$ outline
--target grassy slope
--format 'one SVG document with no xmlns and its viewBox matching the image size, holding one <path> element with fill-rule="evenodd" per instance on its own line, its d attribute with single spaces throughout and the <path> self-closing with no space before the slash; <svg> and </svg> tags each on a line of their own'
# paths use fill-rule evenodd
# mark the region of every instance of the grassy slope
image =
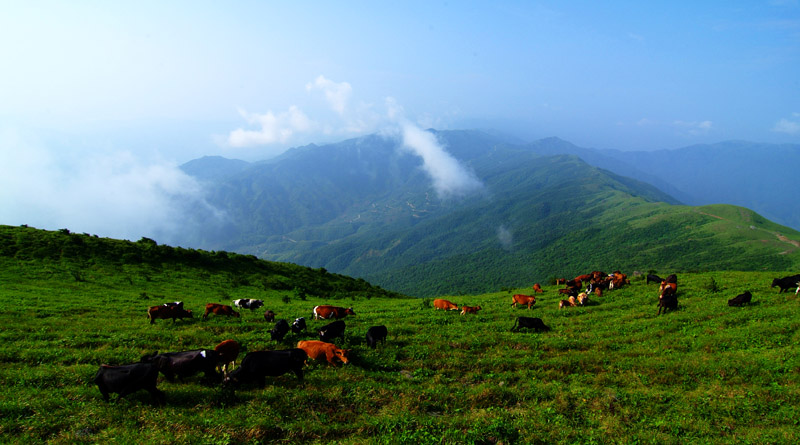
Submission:
<svg viewBox="0 0 800 445">
<path fill-rule="evenodd" d="M 297 339 L 289 336 L 284 343 L 271 342 L 261 313 L 244 313 L 241 319 L 222 319 L 146 322 L 145 309 L 150 305 L 179 299 L 196 312 L 207 302 L 262 296 L 281 319 L 309 315 L 312 307 L 328 300 L 312 297 L 304 301 L 287 292 L 269 292 L 247 283 L 232 287 L 229 275 L 166 263 L 156 270 L 147 265 L 89 266 L 77 282 L 72 264 L 0 257 L 0 327 L 0 381 L 5 389 L 0 395 L 0 435 L 14 442 L 140 442 L 215 443 L 267 441 L 415 443 L 462 442 L 630 442 L 665 443 L 714 442 L 792 443 L 800 440 L 800 374 L 798 298 L 769 288 L 770 279 L 790 272 L 724 272 L 679 274 L 680 310 L 656 318 L 656 289 L 640 280 L 595 300 L 587 307 L 558 311 L 555 288 L 547 285 L 534 310 L 509 308 L 510 293 L 526 289 L 452 299 L 458 303 L 479 304 L 485 309 L 474 317 L 431 310 L 427 300 L 355 297 L 338 302 L 355 308 L 358 315 L 347 319 L 347 344 L 355 357 L 353 366 L 339 367 L 311 364 L 304 387 L 288 376 L 271 379 L 266 389 L 246 388 L 233 395 L 192 379 L 185 383 L 160 383 L 169 404 L 155 409 L 144 391 L 106 405 L 91 380 L 100 363 L 123 363 L 137 360 L 144 353 L 209 347 L 226 338 L 238 339 L 249 350 L 289 348 Z M 508 332 L 515 315 L 541 316 L 554 330 L 544 334 Z M 382 324 L 389 326 L 389 342 L 372 352 L 361 339 L 368 326 Z M 751 307 L 729 308 L 724 302 L 747 288 L 755 294 Z M 722 288 L 718 293 L 708 289 L 712 279 Z M 324 323 L 310 321 L 312 329 Z"/>
</svg>

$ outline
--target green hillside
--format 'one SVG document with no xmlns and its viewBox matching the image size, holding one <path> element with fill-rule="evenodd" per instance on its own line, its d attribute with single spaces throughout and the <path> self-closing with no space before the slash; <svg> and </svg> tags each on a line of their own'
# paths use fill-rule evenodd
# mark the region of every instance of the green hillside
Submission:
<svg viewBox="0 0 800 445">
<path fill-rule="evenodd" d="M 798 273 L 797 269 L 782 271 L 679 273 L 679 310 L 656 317 L 657 289 L 626 269 L 633 283 L 593 299 L 584 307 L 559 309 L 557 287 L 545 285 L 532 310 L 510 308 L 511 293 L 531 291 L 517 288 L 480 295 L 447 297 L 459 304 L 482 305 L 476 316 L 433 310 L 429 299 L 383 298 L 378 290 L 346 293 L 336 303 L 353 307 L 357 315 L 346 318 L 346 336 L 336 343 L 351 350 L 352 363 L 344 367 L 310 362 L 302 385 L 292 376 L 268 377 L 265 389 L 247 385 L 234 392 L 203 382 L 201 375 L 170 383 L 160 376 L 159 387 L 166 395 L 166 406 L 154 407 L 145 391 L 106 404 L 91 379 L 101 364 L 133 363 L 146 353 L 209 348 L 226 339 L 237 339 L 247 351 L 290 348 L 300 339 L 314 339 L 314 329 L 328 322 L 310 320 L 312 306 L 330 301 L 327 295 L 299 295 L 290 291 L 265 290 L 256 277 L 269 267 L 296 271 L 301 282 L 322 272 L 293 266 L 274 264 L 222 252 L 184 252 L 144 240 L 135 243 L 23 228 L 2 227 L 0 258 L 0 382 L 0 435 L 9 443 L 384 443 L 388 444 L 485 443 L 796 443 L 800 438 L 800 326 L 797 296 L 768 287 L 772 278 Z M 309 317 L 309 331 L 273 342 L 261 312 L 243 311 L 241 318 L 210 317 L 148 323 L 145 313 L 148 306 L 178 299 L 197 314 L 205 303 L 244 297 L 262 297 L 279 318 Z M 516 316 L 541 317 L 551 332 L 510 332 Z M 390 337 L 374 351 L 366 346 L 363 333 L 372 325 L 387 325 Z M 728 307 L 725 301 L 746 290 L 753 292 L 753 303 L 742 308 Z M 724 218 L 743 218 L 724 207 L 700 209 Z M 70 254 L 75 238 L 84 240 L 83 254 Z M 325 279 L 356 285 L 360 282 L 324 273 Z"/>
</svg>

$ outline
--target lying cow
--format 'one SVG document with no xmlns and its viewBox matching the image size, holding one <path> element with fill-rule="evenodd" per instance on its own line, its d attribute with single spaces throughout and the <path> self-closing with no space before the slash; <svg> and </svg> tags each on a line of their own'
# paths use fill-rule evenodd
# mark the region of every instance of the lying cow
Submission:
<svg viewBox="0 0 800 445">
<path fill-rule="evenodd" d="M 648 274 L 646 277 L 646 284 L 647 284 L 651 283 L 649 282 L 660 283 L 665 280 L 657 275 L 653 274 Z"/>
<path fill-rule="evenodd" d="M 334 339 L 338 337 L 344 339 L 345 323 L 340 320 L 328 324 L 319 329 L 318 333 L 320 340 L 326 342 L 330 342 Z"/>
<path fill-rule="evenodd" d="M 576 300 L 578 305 L 583 306 L 588 303 L 589 299 L 587 293 L 583 292 L 578 295 Z"/>
<path fill-rule="evenodd" d="M 211 381 L 220 381 L 220 376 L 216 371 L 219 355 L 213 350 L 199 349 L 195 350 L 176 352 L 172 352 L 160 354 L 156 353 L 142 357 L 141 362 L 154 364 L 158 369 L 170 382 L 174 381 L 176 376 L 181 380 L 194 375 L 203 371 L 206 380 Z"/>
<path fill-rule="evenodd" d="M 565 307 L 575 307 L 577 306 L 575 297 L 571 296 L 566 300 L 560 300 L 559 305 L 559 309 L 561 309 Z"/>
<path fill-rule="evenodd" d="M 511 306 L 516 308 L 517 304 L 523 305 L 527 305 L 528 309 L 530 309 L 532 305 L 536 304 L 536 299 L 534 295 L 529 295 L 515 294 L 512 298 Z"/>
<path fill-rule="evenodd" d="M 310 360 L 317 360 L 323 357 L 331 364 L 337 364 L 336 360 L 340 361 L 344 364 L 349 364 L 349 354 L 350 350 L 338 348 L 333 344 L 315 340 L 310 340 L 308 341 L 299 341 L 297 345 L 298 348 L 304 350 Z"/>
<path fill-rule="evenodd" d="M 775 278 L 772 282 L 771 287 L 779 287 L 779 293 L 786 291 L 795 286 L 800 286 L 800 274 L 796 275 L 779 278 Z"/>
<path fill-rule="evenodd" d="M 223 375 L 228 375 L 228 370 L 234 368 L 236 357 L 237 359 L 241 349 L 240 345 L 236 340 L 228 339 L 230 340 L 225 340 L 218 344 L 213 350 L 217 353 L 217 357 L 218 366 L 221 365 Z"/>
<path fill-rule="evenodd" d="M 352 308 L 347 308 L 328 305 L 315 306 L 312 312 L 315 320 L 322 319 L 329 319 L 333 318 L 338 320 L 345 317 L 349 315 L 356 315 Z"/>
<path fill-rule="evenodd" d="M 543 293 L 543 290 L 538 282 L 533 285 L 533 289 L 534 293 Z"/>
<path fill-rule="evenodd" d="M 155 404 L 163 404 L 165 400 L 164 393 L 157 389 L 158 368 L 154 365 L 150 363 L 137 363 L 119 366 L 101 365 L 93 380 L 98 387 L 105 401 L 108 402 L 110 393 L 117 393 L 119 398 L 123 398 L 127 395 L 140 390 L 147 390 L 151 395 Z"/>
<path fill-rule="evenodd" d="M 514 325 L 511 330 L 512 332 L 517 331 L 522 328 L 531 329 L 538 332 L 549 331 L 550 327 L 546 326 L 543 322 L 541 318 L 527 317 L 517 317 L 515 321 Z"/>
<path fill-rule="evenodd" d="M 289 332 L 290 328 L 288 322 L 284 319 L 279 319 L 276 323 L 270 332 L 271 339 L 274 341 L 282 341 L 287 333 Z"/>
<path fill-rule="evenodd" d="M 461 315 L 464 315 L 469 313 L 472 314 L 477 314 L 478 311 L 482 309 L 480 305 L 476 306 L 469 306 L 463 305 L 462 308 Z"/>
<path fill-rule="evenodd" d="M 306 321 L 304 317 L 300 317 L 296 319 L 295 319 L 291 326 L 291 330 L 295 335 L 307 329 Z"/>
<path fill-rule="evenodd" d="M 240 385 L 255 382 L 262 388 L 266 385 L 266 376 L 280 376 L 289 372 L 294 372 L 299 381 L 303 382 L 303 367 L 307 358 L 306 352 L 301 349 L 290 349 L 275 351 L 257 351 L 246 354 L 239 367 L 231 372 L 225 379 L 223 383 L 236 387 Z"/>
<path fill-rule="evenodd" d="M 243 309 L 249 309 L 252 311 L 258 309 L 263 306 L 264 303 L 263 300 L 253 299 L 237 299 L 232 302 L 234 306 Z"/>
<path fill-rule="evenodd" d="M 458 311 L 459 309 L 458 305 L 447 300 L 443 299 L 434 299 L 433 304 L 434 308 L 447 311 L 454 310 Z"/>
<path fill-rule="evenodd" d="M 737 306 L 739 307 L 745 304 L 751 303 L 752 298 L 752 294 L 748 291 L 743 292 L 745 293 L 740 294 L 733 298 L 728 301 L 728 306 Z"/>
<path fill-rule="evenodd" d="M 238 312 L 234 311 L 232 307 L 228 305 L 224 305 L 216 303 L 206 303 L 205 311 L 202 317 L 205 321 L 210 313 L 217 315 L 223 315 L 227 316 L 240 317 L 240 315 Z"/>
<path fill-rule="evenodd" d="M 375 349 L 378 341 L 385 342 L 388 332 L 386 326 L 382 325 L 380 326 L 373 326 L 368 329 L 366 333 L 366 339 L 367 345 L 371 348 Z"/>
<path fill-rule="evenodd" d="M 154 324 L 156 319 L 172 319 L 174 323 L 176 319 L 193 318 L 192 310 L 186 310 L 182 308 L 182 303 L 180 306 L 176 304 L 166 304 L 162 305 L 149 307 L 147 314 L 151 324 Z"/>
</svg>

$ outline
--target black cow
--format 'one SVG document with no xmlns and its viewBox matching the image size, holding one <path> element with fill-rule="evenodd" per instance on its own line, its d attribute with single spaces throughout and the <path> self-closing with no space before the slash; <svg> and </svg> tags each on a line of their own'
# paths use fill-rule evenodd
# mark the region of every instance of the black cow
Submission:
<svg viewBox="0 0 800 445">
<path fill-rule="evenodd" d="M 516 318 L 515 323 L 511 330 L 512 332 L 517 331 L 522 328 L 532 329 L 538 332 L 543 331 L 550 331 L 551 328 L 544 324 L 541 318 L 527 317 L 521 316 Z"/>
<path fill-rule="evenodd" d="M 742 294 L 740 294 L 733 298 L 728 301 L 728 306 L 741 306 L 744 304 L 751 302 L 752 296 L 749 291 L 746 291 Z"/>
<path fill-rule="evenodd" d="M 777 286 L 780 288 L 779 293 L 781 293 L 785 291 L 800 285 L 797 284 L 800 282 L 800 274 L 797 275 L 790 276 L 778 279 L 778 278 L 773 279 L 771 287 L 775 287 Z"/>
<path fill-rule="evenodd" d="M 183 302 L 181 301 L 177 301 L 175 302 L 171 302 L 165 303 L 161 306 L 173 306 L 183 309 Z"/>
<path fill-rule="evenodd" d="M 271 339 L 274 341 L 282 341 L 287 333 L 289 332 L 290 328 L 288 322 L 284 319 L 279 319 L 276 323 L 272 330 L 270 331 Z"/>
<path fill-rule="evenodd" d="M 233 305 L 239 308 L 245 309 L 249 309 L 252 311 L 258 309 L 264 305 L 263 300 L 253 299 L 238 299 L 233 301 Z"/>
<path fill-rule="evenodd" d="M 324 326 L 318 330 L 318 333 L 321 341 L 328 342 L 332 342 L 334 338 L 339 337 L 344 339 L 345 324 L 344 321 L 338 320 L 340 321 L 335 321 Z"/>
<path fill-rule="evenodd" d="M 304 317 L 300 317 L 300 318 L 295 319 L 291 326 L 291 330 L 294 334 L 298 334 L 303 331 L 307 329 L 307 327 L 306 322 Z"/>
<path fill-rule="evenodd" d="M 657 275 L 653 274 L 648 274 L 646 278 L 646 284 L 648 284 L 652 282 L 659 284 L 663 281 L 666 281 Z"/>
<path fill-rule="evenodd" d="M 155 404 L 163 404 L 165 400 L 164 393 L 157 389 L 158 368 L 153 364 L 149 363 L 136 363 L 126 365 L 116 366 L 102 365 L 94 377 L 94 381 L 97 385 L 105 401 L 108 402 L 110 393 L 117 393 L 121 399 L 129 394 L 141 390 L 146 390 L 151 394 Z"/>
<path fill-rule="evenodd" d="M 366 333 L 366 339 L 368 346 L 372 348 L 376 348 L 377 342 L 380 341 L 385 342 L 388 332 L 386 326 L 382 325 L 380 326 L 373 326 L 368 329 Z"/>
<path fill-rule="evenodd" d="M 217 365 L 221 363 L 220 354 L 214 350 L 204 349 L 195 350 L 176 352 L 172 352 L 160 354 L 156 353 L 142 357 L 142 363 L 153 363 L 157 368 L 170 382 L 174 381 L 176 376 L 181 380 L 203 371 L 206 380 L 216 382 L 220 381 L 221 377 L 216 370 Z"/>
<path fill-rule="evenodd" d="M 677 275 L 675 274 L 671 274 L 667 276 L 668 277 L 664 280 L 668 283 L 673 283 L 677 284 Z"/>
<path fill-rule="evenodd" d="M 658 311 L 657 315 L 661 315 L 662 309 L 665 314 L 667 309 L 677 310 L 678 304 L 678 300 L 675 291 L 672 287 L 666 287 L 662 293 L 659 297 L 658 307 Z"/>
<path fill-rule="evenodd" d="M 237 386 L 255 381 L 263 388 L 266 383 L 265 376 L 279 376 L 291 371 L 296 375 L 299 381 L 303 382 L 303 367 L 307 358 L 306 352 L 301 349 L 294 349 L 275 351 L 257 351 L 248 353 L 242 361 L 240 366 L 229 374 L 225 379 L 224 384 L 229 385 Z"/>
</svg>

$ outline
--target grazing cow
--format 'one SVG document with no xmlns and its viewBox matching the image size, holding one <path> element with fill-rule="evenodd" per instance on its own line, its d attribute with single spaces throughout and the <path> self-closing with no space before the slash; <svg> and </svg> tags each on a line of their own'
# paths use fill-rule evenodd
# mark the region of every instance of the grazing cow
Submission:
<svg viewBox="0 0 800 445">
<path fill-rule="evenodd" d="M 154 364 L 148 363 L 135 363 L 120 366 L 101 365 L 93 380 L 98 387 L 105 401 L 108 402 L 110 393 L 117 393 L 119 398 L 123 398 L 127 395 L 140 390 L 147 390 L 151 395 L 155 404 L 163 404 L 165 400 L 164 393 L 157 389 L 158 368 Z"/>
<path fill-rule="evenodd" d="M 184 310 L 181 306 L 174 304 L 164 304 L 166 305 L 152 306 L 148 309 L 147 314 L 151 324 L 154 324 L 156 319 L 172 319 L 174 323 L 176 319 L 193 318 L 192 310 Z"/>
<path fill-rule="evenodd" d="M 588 297 L 587 293 L 583 292 L 577 296 L 577 303 L 582 306 L 588 303 Z"/>
<path fill-rule="evenodd" d="M 271 310 L 267 310 L 264 314 L 264 317 L 267 322 L 273 322 L 276 314 Z"/>
<path fill-rule="evenodd" d="M 256 381 L 262 389 L 266 384 L 266 376 L 280 376 L 289 372 L 294 372 L 299 381 L 303 382 L 303 367 L 307 358 L 306 352 L 301 349 L 294 349 L 271 351 L 257 351 L 247 353 L 238 368 L 234 370 L 225 378 L 224 383 L 236 387 L 242 384 L 250 383 Z"/>
<path fill-rule="evenodd" d="M 181 380 L 203 371 L 206 380 L 211 381 L 219 381 L 220 376 L 216 371 L 219 355 L 213 350 L 199 349 L 189 351 L 173 352 L 160 354 L 156 353 L 142 357 L 141 362 L 154 364 L 158 369 L 170 382 L 174 381 L 176 375 Z"/>
<path fill-rule="evenodd" d="M 658 311 L 657 315 L 661 315 L 662 308 L 665 314 L 667 309 L 677 310 L 678 302 L 676 293 L 675 288 L 671 287 L 666 287 L 662 293 L 659 297 L 658 307 Z M 674 282 L 669 284 L 675 284 Z"/>
<path fill-rule="evenodd" d="M 249 309 L 252 311 L 258 309 L 264 305 L 263 300 L 253 299 L 238 299 L 233 301 L 233 305 L 239 308 L 244 309 Z"/>
<path fill-rule="evenodd" d="M 647 284 L 651 283 L 649 282 L 660 283 L 667 280 L 665 280 L 657 275 L 653 274 L 648 274 L 646 277 L 646 284 Z"/>
<path fill-rule="evenodd" d="M 334 338 L 338 337 L 344 339 L 345 323 L 341 320 L 335 321 L 324 326 L 317 331 L 321 341 L 332 342 Z"/>
<path fill-rule="evenodd" d="M 271 339 L 274 341 L 283 341 L 285 335 L 290 331 L 290 327 L 286 319 L 279 319 L 276 323 L 270 332 Z"/>
<path fill-rule="evenodd" d="M 388 332 L 386 326 L 382 325 L 380 326 L 373 326 L 368 329 L 366 333 L 366 341 L 369 347 L 374 349 L 379 341 L 385 342 Z"/>
<path fill-rule="evenodd" d="M 582 286 L 582 283 L 591 281 L 592 277 L 592 274 L 584 274 L 578 276 L 573 279 L 573 282 L 578 283 L 580 283 L 579 286 Z"/>
<path fill-rule="evenodd" d="M 291 326 L 291 330 L 294 334 L 298 334 L 302 331 L 306 330 L 307 328 L 306 321 L 304 317 L 300 317 L 296 319 L 295 319 Z"/>
<path fill-rule="evenodd" d="M 434 309 L 449 310 L 454 310 L 458 311 L 459 307 L 456 304 L 444 299 L 434 299 L 433 303 Z"/>
<path fill-rule="evenodd" d="M 356 315 L 352 308 L 346 308 L 328 305 L 322 305 L 314 307 L 313 312 L 313 316 L 315 320 L 322 319 L 329 319 L 333 318 L 338 320 L 347 316 L 348 315 Z"/>
<path fill-rule="evenodd" d="M 333 344 L 315 340 L 310 340 L 306 341 L 299 341 L 297 347 L 305 352 L 310 360 L 317 360 L 323 357 L 331 364 L 337 364 L 336 360 L 340 360 L 343 364 L 349 364 L 349 354 L 350 350 L 346 349 L 340 349 Z"/>
<path fill-rule="evenodd" d="M 531 329 L 538 332 L 549 331 L 550 327 L 546 326 L 543 322 L 541 318 L 525 317 L 517 317 L 514 325 L 511 330 L 512 332 L 517 331 L 522 328 Z"/>
<path fill-rule="evenodd" d="M 565 300 L 560 300 L 559 305 L 559 309 L 566 307 L 576 307 L 576 301 L 574 296 L 570 296 L 569 299 Z"/>
<path fill-rule="evenodd" d="M 202 317 L 205 321 L 210 313 L 212 313 L 218 316 L 221 315 L 237 317 L 241 317 L 238 312 L 234 311 L 232 307 L 228 305 L 224 305 L 216 303 L 208 303 L 205 307 L 205 311 Z"/>
<path fill-rule="evenodd" d="M 237 359 L 241 349 L 240 344 L 235 340 L 229 339 L 223 341 L 216 346 L 215 346 L 214 350 L 217 354 L 218 367 L 221 364 L 223 375 L 228 375 L 228 370 L 234 368 L 236 357 Z"/>
<path fill-rule="evenodd" d="M 743 292 L 745 293 L 740 294 L 733 298 L 728 301 L 728 306 L 741 306 L 745 304 L 749 304 L 752 299 L 752 294 L 748 291 Z"/>
<path fill-rule="evenodd" d="M 511 306 L 516 308 L 517 304 L 522 305 L 527 305 L 528 309 L 530 309 L 532 305 L 536 304 L 536 297 L 532 295 L 515 294 L 512 298 Z"/>
<path fill-rule="evenodd" d="M 612 273 L 612 277 L 611 282 L 608 289 L 615 289 L 620 288 L 626 284 L 630 284 L 630 282 L 627 278 L 627 275 L 620 272 L 620 271 L 616 271 Z"/>
<path fill-rule="evenodd" d="M 538 282 L 533 285 L 533 289 L 534 293 L 543 293 L 543 290 Z"/>
<path fill-rule="evenodd" d="M 481 306 L 469 306 L 464 305 L 462 308 L 461 315 L 464 315 L 468 313 L 472 314 L 476 314 L 478 311 L 482 309 Z"/>
<path fill-rule="evenodd" d="M 789 290 L 791 287 L 800 286 L 799 282 L 800 280 L 800 274 L 796 275 L 779 278 L 775 278 L 772 282 L 771 287 L 779 286 L 779 293 Z"/>
</svg>

